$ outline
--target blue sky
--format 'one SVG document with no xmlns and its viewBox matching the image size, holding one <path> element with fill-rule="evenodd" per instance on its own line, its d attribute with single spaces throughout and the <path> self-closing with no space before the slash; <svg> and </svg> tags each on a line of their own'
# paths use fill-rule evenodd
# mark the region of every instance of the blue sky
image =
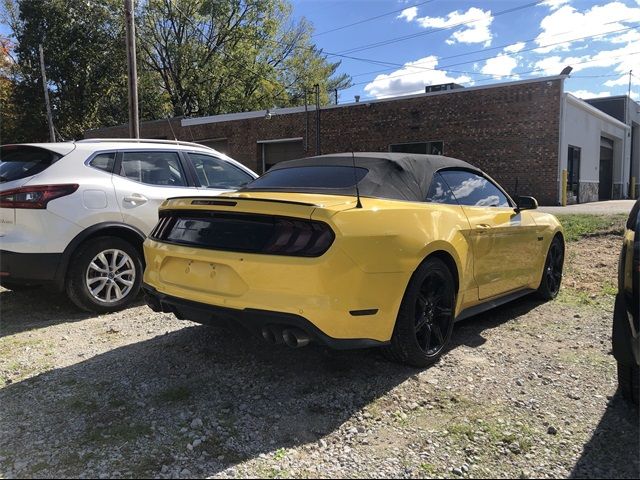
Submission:
<svg viewBox="0 0 640 480">
<path fill-rule="evenodd" d="M 339 93 L 340 102 L 351 102 L 357 94 L 363 99 L 378 98 L 422 92 L 425 85 L 455 82 L 468 86 L 530 78 L 535 76 L 556 75 L 568 64 L 575 69 L 566 84 L 567 90 L 583 98 L 624 94 L 628 92 L 629 70 L 636 72 L 632 78 L 632 97 L 638 100 L 640 92 L 640 0 L 543 0 L 534 5 L 535 0 L 292 0 L 295 18 L 305 17 L 313 23 L 316 33 L 312 40 L 327 53 L 340 54 L 344 57 L 329 55 L 332 60 L 342 60 L 340 71 L 352 75 L 355 86 Z M 330 32 L 335 29 L 376 16 L 380 18 Z M 379 41 L 387 44 L 371 48 L 364 48 Z M 0 33 L 7 34 L 6 27 L 0 24 Z M 412 38 L 395 41 L 408 35 Z M 358 57 L 360 61 L 343 56 Z"/>
<path fill-rule="evenodd" d="M 355 86 L 340 93 L 340 102 L 352 102 L 355 94 L 365 98 L 380 98 L 424 91 L 424 85 L 455 82 L 470 86 L 559 74 L 567 64 L 575 69 L 566 84 L 566 90 L 585 98 L 610 95 L 627 94 L 630 70 L 634 70 L 631 95 L 637 99 L 640 91 L 640 0 L 545 0 L 533 6 L 534 0 L 486 0 L 482 1 L 450 0 L 360 0 L 337 1 L 331 0 L 293 0 L 294 16 L 304 16 L 313 23 L 317 34 L 313 39 L 325 52 L 358 57 L 364 61 L 335 56 L 329 58 L 343 60 L 340 71 L 352 75 Z M 323 32 L 384 14 L 379 18 L 328 33 Z M 380 41 L 387 45 L 363 49 Z M 386 42 L 408 36 L 412 37 L 400 41 Z"/>
</svg>

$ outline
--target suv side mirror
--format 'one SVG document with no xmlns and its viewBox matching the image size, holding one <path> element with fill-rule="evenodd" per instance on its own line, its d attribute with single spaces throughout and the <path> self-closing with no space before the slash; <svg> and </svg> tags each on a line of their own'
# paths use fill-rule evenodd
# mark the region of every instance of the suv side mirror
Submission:
<svg viewBox="0 0 640 480">
<path fill-rule="evenodd" d="M 527 196 L 520 196 L 517 200 L 517 208 L 519 211 L 523 210 L 538 209 L 538 204 L 537 200 L 533 197 Z"/>
</svg>

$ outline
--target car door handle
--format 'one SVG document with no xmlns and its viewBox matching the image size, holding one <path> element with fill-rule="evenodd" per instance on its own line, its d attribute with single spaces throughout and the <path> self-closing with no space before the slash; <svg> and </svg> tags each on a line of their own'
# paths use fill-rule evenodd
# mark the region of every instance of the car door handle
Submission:
<svg viewBox="0 0 640 480">
<path fill-rule="evenodd" d="M 126 203 L 132 204 L 134 206 L 141 205 L 147 202 L 149 200 L 144 196 L 140 194 L 134 193 L 133 194 L 125 196 L 122 200 Z"/>
<path fill-rule="evenodd" d="M 483 233 L 491 229 L 492 228 L 491 225 L 485 224 L 479 224 L 477 225 L 476 225 L 475 229 L 477 233 Z"/>
</svg>

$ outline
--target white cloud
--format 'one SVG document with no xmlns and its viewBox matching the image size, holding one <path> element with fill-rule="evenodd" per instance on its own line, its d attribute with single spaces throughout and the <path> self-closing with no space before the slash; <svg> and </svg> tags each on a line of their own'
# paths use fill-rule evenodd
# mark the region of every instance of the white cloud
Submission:
<svg viewBox="0 0 640 480">
<path fill-rule="evenodd" d="M 504 48 L 504 51 L 510 53 L 515 53 L 519 52 L 525 48 L 525 42 L 518 42 Z"/>
<path fill-rule="evenodd" d="M 493 75 L 497 79 L 511 75 L 513 71 L 518 65 L 518 61 L 516 58 L 501 53 L 487 61 L 480 72 L 487 75 Z"/>
<path fill-rule="evenodd" d="M 406 19 L 407 23 L 413 21 L 415 17 L 416 17 L 418 12 L 418 8 L 414 6 L 406 9 L 401 12 L 396 18 L 402 19 Z"/>
<path fill-rule="evenodd" d="M 640 40 L 630 42 L 619 48 L 608 50 L 601 50 L 596 53 L 591 55 L 564 57 L 556 55 L 548 57 L 536 62 L 534 66 L 536 70 L 541 69 L 543 74 L 550 75 L 558 75 L 565 66 L 572 66 L 574 74 L 580 71 L 595 68 L 608 68 L 607 73 L 615 72 L 623 75 L 631 70 L 640 70 Z M 615 86 L 611 81 L 607 81 L 604 86 Z M 622 85 L 623 83 L 619 78 L 617 85 Z"/>
<path fill-rule="evenodd" d="M 387 74 L 383 74 L 379 75 L 372 81 L 364 87 L 364 91 L 369 95 L 378 98 L 383 98 L 401 95 L 423 93 L 425 85 L 443 84 L 447 83 L 472 84 L 472 80 L 469 76 L 463 75 L 456 77 L 452 77 L 446 71 L 438 70 L 432 70 L 437 68 L 438 60 L 437 56 L 428 56 L 412 62 L 405 63 L 403 68 Z"/>
<path fill-rule="evenodd" d="M 465 12 L 454 11 L 449 13 L 444 17 L 417 17 L 417 7 L 412 7 L 403 11 L 400 16 L 408 21 L 414 21 L 424 28 L 454 28 L 455 24 L 459 26 L 445 42 L 450 45 L 456 43 L 476 44 L 480 43 L 486 46 L 490 46 L 493 36 L 489 28 L 494 20 L 490 10 L 483 10 L 478 8 L 472 7 Z M 471 22 L 463 25 L 458 25 L 465 22 Z"/>
<path fill-rule="evenodd" d="M 606 81 L 603 86 L 609 87 L 613 87 L 620 86 L 627 87 L 629 84 L 629 80 L 630 78 L 628 73 L 627 73 L 620 76 L 619 78 Z M 631 79 L 631 86 L 640 86 L 640 78 L 632 74 Z"/>
<path fill-rule="evenodd" d="M 547 6 L 553 11 L 558 9 L 562 6 L 569 3 L 571 1 L 569 0 L 546 0 L 540 4 L 543 6 Z"/>
<path fill-rule="evenodd" d="M 565 5 L 543 18 L 540 24 L 541 32 L 536 39 L 537 45 L 557 44 L 537 49 L 537 53 L 546 53 L 556 50 L 569 50 L 573 42 L 584 37 L 610 33 L 629 27 L 629 23 L 640 22 L 640 8 L 630 7 L 619 1 L 615 1 L 602 5 L 597 5 L 583 12 L 579 11 L 573 7 Z"/>
<path fill-rule="evenodd" d="M 611 95 L 610 91 L 605 91 L 597 93 L 592 92 L 587 90 L 577 90 L 573 91 L 568 92 L 579 98 L 583 99 L 587 99 L 612 96 Z"/>
</svg>

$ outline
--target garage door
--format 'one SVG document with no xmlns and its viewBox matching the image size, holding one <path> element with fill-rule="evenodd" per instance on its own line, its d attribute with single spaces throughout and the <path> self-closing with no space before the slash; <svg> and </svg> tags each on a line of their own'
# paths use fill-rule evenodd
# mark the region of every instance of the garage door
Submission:
<svg viewBox="0 0 640 480">
<path fill-rule="evenodd" d="M 217 139 L 199 140 L 196 142 L 208 147 L 212 148 L 222 153 L 228 154 L 228 142 L 227 138 L 221 138 Z"/>
<path fill-rule="evenodd" d="M 298 140 L 258 142 L 262 144 L 262 155 L 264 168 L 264 172 L 270 169 L 274 165 L 283 161 L 301 158 L 305 156 L 303 143 L 302 139 Z"/>
</svg>

